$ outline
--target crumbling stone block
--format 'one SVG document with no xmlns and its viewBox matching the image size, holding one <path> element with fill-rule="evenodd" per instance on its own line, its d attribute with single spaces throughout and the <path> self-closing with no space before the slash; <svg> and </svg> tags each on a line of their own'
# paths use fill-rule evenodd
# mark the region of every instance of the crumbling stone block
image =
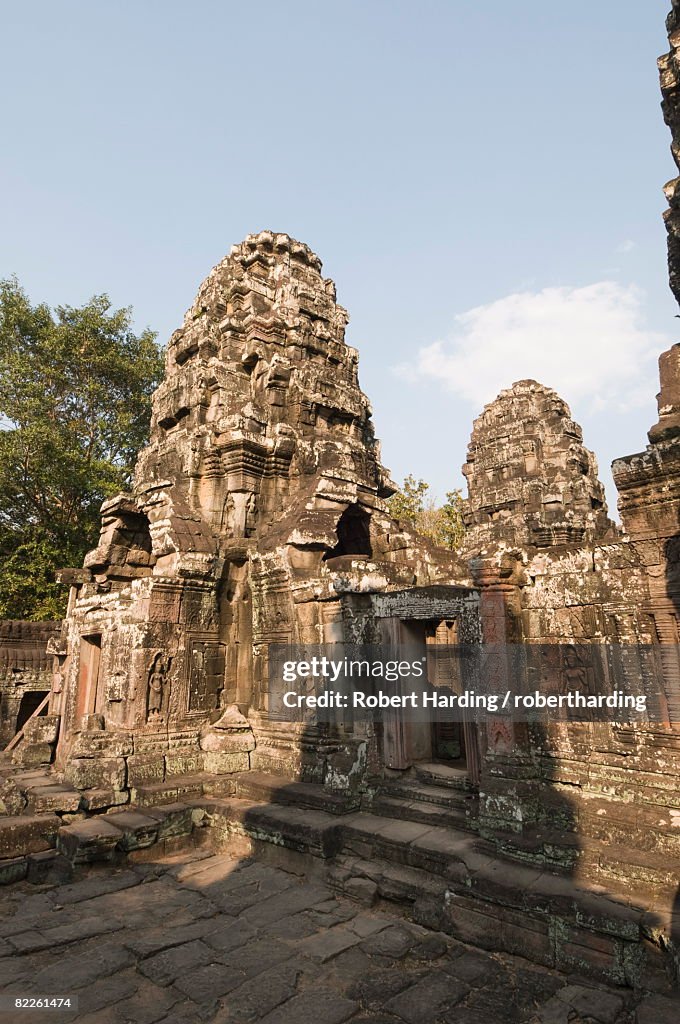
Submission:
<svg viewBox="0 0 680 1024">
<path fill-rule="evenodd" d="M 123 840 L 123 832 L 100 816 L 60 828 L 56 840 L 57 851 L 62 854 L 75 864 L 112 859 L 117 845 Z"/>
<path fill-rule="evenodd" d="M 24 741 L 30 744 L 48 744 L 52 745 L 56 742 L 60 720 L 60 716 L 56 715 L 40 715 L 27 722 L 24 728 Z"/>
<path fill-rule="evenodd" d="M 81 801 L 80 806 L 85 811 L 95 811 L 128 803 L 130 795 L 127 790 L 118 790 L 107 788 L 98 788 L 94 789 L 86 789 L 81 792 Z"/>
<path fill-rule="evenodd" d="M 0 858 L 10 858 L 44 850 L 54 846 L 56 835 L 60 825 L 60 819 L 55 814 L 24 814 L 16 816 L 8 816 L 0 818 Z"/>
<path fill-rule="evenodd" d="M 157 822 L 158 840 L 161 841 L 172 837 L 190 834 L 193 827 L 193 807 L 179 803 L 154 807 L 145 808 L 145 815 Z"/>
<path fill-rule="evenodd" d="M 49 765 L 52 759 L 53 751 L 51 744 L 44 742 L 31 743 L 23 742 L 12 751 L 12 759 L 14 763 L 29 767 L 44 765 Z"/>
<path fill-rule="evenodd" d="M 153 845 L 158 840 L 158 823 L 154 818 L 134 811 L 124 811 L 106 814 L 106 821 L 122 831 L 123 835 L 119 842 L 120 848 L 126 851 L 145 848 Z"/>
<path fill-rule="evenodd" d="M 28 859 L 25 857 L 14 857 L 16 858 L 0 859 L 0 885 L 7 885 L 22 880 L 26 877 L 28 870 Z"/>
<path fill-rule="evenodd" d="M 107 788 L 122 791 L 126 784 L 126 766 L 124 758 L 96 758 L 74 758 L 68 761 L 64 770 L 65 778 L 77 789 L 98 789 Z"/>
<path fill-rule="evenodd" d="M 194 774 L 203 771 L 203 756 L 200 750 L 192 751 L 170 751 L 165 756 L 165 769 L 166 777 L 181 775 Z"/>
<path fill-rule="evenodd" d="M 127 780 L 130 787 L 147 782 L 162 782 L 165 778 L 165 758 L 163 754 L 145 755 L 132 755 L 127 758 Z"/>
</svg>

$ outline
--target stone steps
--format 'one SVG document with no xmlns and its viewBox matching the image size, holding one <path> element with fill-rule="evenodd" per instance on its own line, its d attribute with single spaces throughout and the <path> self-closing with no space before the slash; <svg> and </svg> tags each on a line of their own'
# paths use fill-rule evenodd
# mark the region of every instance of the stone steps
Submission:
<svg viewBox="0 0 680 1024">
<path fill-rule="evenodd" d="M 388 778 L 379 792 L 370 803 L 370 811 L 381 816 L 417 823 L 474 831 L 473 812 L 477 805 L 477 796 L 470 791 L 466 770 L 448 764 L 422 763 L 401 776 Z"/>
<path fill-rule="evenodd" d="M 73 865 L 102 861 L 111 861 L 161 844 L 164 852 L 166 843 L 178 839 L 187 838 L 191 835 L 194 825 L 194 809 L 188 804 L 175 803 L 143 809 L 115 809 L 107 814 L 94 816 L 60 828 L 56 836 L 56 849 Z"/>
<path fill-rule="evenodd" d="M 402 780 L 387 781 L 381 792 L 387 796 L 400 798 L 439 806 L 447 809 L 465 807 L 470 799 L 470 791 L 462 788 L 456 788 L 448 786 L 429 785 L 407 779 Z"/>
<path fill-rule="evenodd" d="M 326 859 L 337 853 L 340 847 L 339 816 L 323 811 L 265 803 L 239 798 L 205 798 L 196 804 L 206 812 L 209 826 L 226 840 L 236 834 L 290 850 Z"/>
<path fill-rule="evenodd" d="M 130 803 L 136 807 L 147 807 L 196 799 L 204 795 L 232 794 L 234 790 L 233 776 L 227 775 L 222 776 L 204 772 L 170 775 L 164 781 L 140 783 L 131 788 Z"/>
<path fill-rule="evenodd" d="M 361 811 L 340 816 L 323 811 L 263 803 L 234 797 L 196 800 L 195 805 L 204 811 L 217 841 L 228 845 L 237 836 L 278 847 L 279 852 L 305 853 L 325 863 L 331 884 L 351 897 L 363 885 L 375 888 L 378 896 L 409 904 L 415 920 L 483 948 L 521 955 L 546 965 L 629 986 L 657 977 L 659 986 L 667 985 L 672 968 L 672 933 L 677 934 L 678 921 L 662 923 L 666 900 L 657 905 L 653 896 L 640 907 L 629 894 L 616 897 L 595 883 L 549 872 L 543 867 L 520 864 L 499 856 L 494 845 L 459 829 L 384 817 Z"/>
<path fill-rule="evenodd" d="M 78 812 L 81 806 L 81 792 L 65 781 L 61 780 L 51 772 L 41 769 L 15 769 L 5 770 L 0 777 L 0 783 L 10 787 L 21 804 L 21 813 L 38 814 L 51 812 L 63 814 L 70 814 Z"/>
<path fill-rule="evenodd" d="M 621 803 L 613 800 L 589 798 L 579 810 L 578 819 L 578 831 L 581 836 L 618 846 L 629 846 L 680 861 L 680 830 L 678 826 L 678 812 L 673 808 L 655 805 Z"/>
<path fill-rule="evenodd" d="M 466 789 L 470 788 L 469 776 L 465 768 L 439 763 L 432 762 L 430 763 L 419 763 L 414 766 L 413 771 L 416 777 L 425 784 L 441 786 L 453 789 Z"/>
<path fill-rule="evenodd" d="M 582 843 L 578 861 L 578 870 L 580 874 L 620 893 L 647 898 L 653 893 L 666 894 L 672 899 L 680 884 L 680 861 L 659 856 L 656 852 L 651 853 L 637 848 L 586 839 Z"/>
<path fill-rule="evenodd" d="M 59 817 L 53 813 L 35 814 L 25 813 L 20 815 L 0 816 L 0 860 L 16 857 L 49 849 L 54 847 L 57 833 L 62 823 Z"/>
<path fill-rule="evenodd" d="M 510 860 L 534 867 L 546 867 L 554 872 L 576 875 L 590 883 L 603 886 L 617 898 L 638 900 L 644 905 L 655 894 L 672 899 L 680 884 L 680 859 L 654 847 L 642 850 L 637 844 L 637 836 L 629 834 L 627 843 L 615 843 L 575 831 L 567 832 L 538 826 L 527 828 L 520 834 L 495 831 L 485 834 L 497 851 Z"/>
<path fill-rule="evenodd" d="M 278 858 L 300 871 L 300 854 L 339 890 L 354 898 L 373 894 L 403 903 L 415 920 L 483 948 L 522 955 L 542 964 L 629 986 L 656 978 L 660 987 L 666 984 L 680 929 L 680 915 L 671 916 L 672 892 L 657 855 L 628 849 L 593 840 L 580 849 L 575 874 L 555 874 L 543 864 L 520 863 L 500 854 L 497 845 L 450 821 L 459 808 L 457 796 L 450 807 L 423 800 L 414 811 L 422 820 L 404 818 L 404 798 L 383 795 L 382 814 L 360 810 L 340 814 L 341 804 L 321 787 L 283 782 L 258 774 L 254 778 L 210 777 L 201 772 L 138 788 L 152 804 L 128 806 L 65 825 L 56 813 L 0 817 L 0 880 L 13 881 L 34 875 L 34 880 L 55 879 L 49 872 L 100 861 L 153 860 L 157 852 L 200 841 L 233 850 L 239 843 L 256 855 Z M 646 872 L 658 870 L 657 885 L 637 893 L 633 886 L 616 878 L 617 864 L 638 864 L 641 882 Z M 544 831 L 540 839 L 544 849 L 560 836 Z M 180 791 L 191 795 L 183 801 L 172 800 Z M 298 799 L 314 806 L 299 806 Z"/>
<path fill-rule="evenodd" d="M 290 782 L 264 772 L 250 771 L 231 776 L 235 784 L 235 796 L 250 800 L 323 811 L 333 814 L 344 814 L 357 806 L 358 800 L 351 795 L 334 793 L 322 786 L 310 783 Z"/>
<path fill-rule="evenodd" d="M 389 791 L 374 798 L 371 805 L 371 812 L 384 817 L 419 823 L 466 829 L 468 826 L 472 831 L 475 827 L 470 823 L 464 806 L 456 806 L 446 807 L 434 803 L 394 796 Z"/>
</svg>

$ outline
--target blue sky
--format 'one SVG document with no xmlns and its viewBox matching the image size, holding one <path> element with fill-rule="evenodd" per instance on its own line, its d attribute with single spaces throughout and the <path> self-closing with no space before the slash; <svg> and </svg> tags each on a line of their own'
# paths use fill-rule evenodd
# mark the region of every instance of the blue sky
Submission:
<svg viewBox="0 0 680 1024">
<path fill-rule="evenodd" d="M 4 44 L 1 66 L 3 117 L 0 201 L 0 277 L 15 272 L 34 300 L 75 304 L 106 290 L 117 305 L 133 305 L 138 326 L 154 327 L 164 344 L 211 267 L 245 234 L 267 227 L 304 240 L 320 255 L 351 317 L 347 340 L 359 348 L 361 384 L 373 402 L 384 459 L 397 479 L 409 472 L 427 479 L 438 494 L 458 484 L 473 418 L 500 387 L 531 375 L 562 392 L 596 454 L 611 498 L 609 461 L 645 447 L 647 429 L 655 422 L 656 356 L 677 338 L 676 308 L 667 286 L 662 184 L 675 173 L 660 109 L 655 58 L 665 50 L 665 0 L 572 0 L 567 4 L 463 0 L 244 3 L 164 0 L 5 3 L 1 3 Z"/>
</svg>

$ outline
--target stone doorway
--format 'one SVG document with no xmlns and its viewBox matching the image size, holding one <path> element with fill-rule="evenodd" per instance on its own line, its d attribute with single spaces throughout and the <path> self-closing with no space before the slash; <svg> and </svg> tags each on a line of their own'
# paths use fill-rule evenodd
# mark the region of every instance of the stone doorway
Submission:
<svg viewBox="0 0 680 1024">
<path fill-rule="evenodd" d="M 388 710 L 383 717 L 380 744 L 384 768 L 404 771 L 418 764 L 444 764 L 468 773 L 471 781 L 478 782 L 479 762 L 477 728 L 473 722 L 463 722 L 427 721 L 412 721 L 397 710 Z M 403 619 L 391 616 L 381 619 L 381 631 L 384 644 L 393 649 L 408 647 L 414 661 L 421 650 L 426 660 L 427 679 L 433 687 L 444 686 L 455 690 L 460 688 L 460 665 L 448 647 L 459 643 L 459 628 L 456 616 L 427 619 Z"/>
<path fill-rule="evenodd" d="M 459 690 L 461 685 L 459 666 L 456 658 L 446 649 L 459 643 L 457 620 L 450 619 L 432 620 L 423 623 L 423 628 L 427 662 L 427 676 L 430 683 L 435 687 L 447 686 Z M 432 762 L 455 762 L 458 767 L 466 768 L 466 748 L 463 722 L 433 721 L 431 727 Z"/>
<path fill-rule="evenodd" d="M 19 733 L 27 722 L 37 710 L 45 699 L 49 691 L 29 691 L 22 696 L 18 711 L 15 730 L 15 734 Z M 46 707 L 40 714 L 47 714 Z"/>
<path fill-rule="evenodd" d="M 80 642 L 80 653 L 76 717 L 78 728 L 83 717 L 95 713 L 97 702 L 97 692 L 101 654 L 101 634 L 92 634 L 87 636 L 82 636 Z"/>
</svg>

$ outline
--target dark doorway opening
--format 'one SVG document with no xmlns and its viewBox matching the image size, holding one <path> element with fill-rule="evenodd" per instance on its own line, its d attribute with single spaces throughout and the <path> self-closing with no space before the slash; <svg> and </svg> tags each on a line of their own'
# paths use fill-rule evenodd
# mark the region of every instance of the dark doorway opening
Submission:
<svg viewBox="0 0 680 1024">
<path fill-rule="evenodd" d="M 20 732 L 24 726 L 47 696 L 48 691 L 31 691 L 23 695 L 20 704 L 16 724 L 16 733 Z M 41 711 L 41 715 L 47 714 L 47 706 Z"/>
<path fill-rule="evenodd" d="M 346 555 L 361 555 L 369 558 L 373 555 L 370 537 L 370 514 L 357 504 L 352 504 L 346 508 L 340 517 L 336 527 L 338 542 L 333 549 L 328 550 L 325 554 L 323 561 Z"/>
</svg>

